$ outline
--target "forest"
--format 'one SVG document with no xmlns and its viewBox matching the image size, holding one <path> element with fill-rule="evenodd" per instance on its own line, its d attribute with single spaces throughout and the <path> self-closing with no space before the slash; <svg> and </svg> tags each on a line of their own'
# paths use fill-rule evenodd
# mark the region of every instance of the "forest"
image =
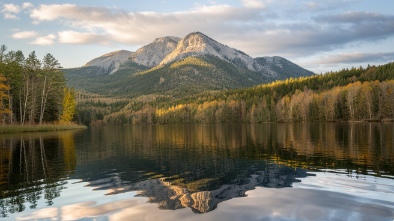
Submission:
<svg viewBox="0 0 394 221">
<path fill-rule="evenodd" d="M 178 90 L 172 94 L 168 93 L 164 94 L 160 93 L 126 98 L 110 98 L 102 96 L 97 99 L 80 91 L 76 92 L 66 86 L 66 79 L 59 62 L 54 56 L 48 53 L 40 60 L 33 50 L 26 58 L 21 51 L 7 51 L 7 46 L 3 45 L 0 48 L 0 124 L 20 124 L 67 123 L 73 121 L 84 125 L 143 124 L 210 123 L 241 123 L 288 122 L 315 121 L 389 121 L 394 120 L 394 63 L 389 63 L 384 65 L 353 68 L 339 71 L 299 78 L 290 78 L 256 86 L 239 89 L 225 90 L 207 90 L 201 93 L 189 93 L 183 94 Z M 222 87 L 219 81 L 218 89 Z"/>
<path fill-rule="evenodd" d="M 7 51 L 6 45 L 0 45 L 0 124 L 12 124 L 29 125 L 53 123 L 68 123 L 72 121 L 75 110 L 76 101 L 73 89 L 66 87 L 66 81 L 59 62 L 54 56 L 48 53 L 40 60 L 33 50 L 26 58 L 22 51 Z"/>
<path fill-rule="evenodd" d="M 197 123 L 236 123 L 243 122 L 252 123 L 275 122 L 324 121 L 392 121 L 394 117 L 394 62 L 383 65 L 344 69 L 340 71 L 316 75 L 309 77 L 291 78 L 244 89 L 221 91 L 208 91 L 200 94 L 178 98 L 167 96 L 154 96 L 150 99 L 132 99 L 125 101 L 103 102 L 99 100 L 85 99 L 85 102 L 80 102 L 77 109 L 76 120 L 81 123 L 87 124 L 96 123 L 109 125 L 114 124 L 156 124 Z"/>
</svg>

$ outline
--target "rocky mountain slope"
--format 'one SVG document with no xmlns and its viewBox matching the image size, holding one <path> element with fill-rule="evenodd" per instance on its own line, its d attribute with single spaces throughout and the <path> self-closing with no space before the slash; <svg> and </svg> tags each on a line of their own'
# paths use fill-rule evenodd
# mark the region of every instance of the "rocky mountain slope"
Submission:
<svg viewBox="0 0 394 221">
<path fill-rule="evenodd" d="M 199 32 L 195 32 L 188 35 L 179 42 L 175 50 L 172 51 L 160 64 L 162 65 L 170 63 L 174 61 L 182 59 L 186 57 L 191 56 L 211 55 L 234 64 L 241 67 L 245 67 L 251 71 L 255 71 L 259 70 L 254 66 L 254 59 L 246 54 L 242 52 L 235 49 L 229 47 L 218 42 Z"/>
<path fill-rule="evenodd" d="M 169 36 L 155 39 L 152 43 L 142 47 L 135 52 L 123 50 L 109 53 L 88 62 L 84 67 L 65 70 L 67 77 L 70 86 L 91 92 L 108 95 L 133 97 L 146 94 L 175 95 L 179 96 L 211 90 L 231 89 L 256 85 L 290 77 L 310 76 L 312 73 L 281 57 L 267 57 L 253 58 L 243 52 L 218 42 L 200 32 L 193 32 L 181 39 Z"/>
<path fill-rule="evenodd" d="M 136 51 L 137 52 L 131 54 L 131 60 L 141 65 L 143 65 L 149 67 L 153 67 L 159 65 L 162 60 L 176 48 L 178 43 L 180 39 L 181 38 L 168 36 L 168 37 L 159 38 L 155 39 L 155 41 L 154 42 L 142 47 Z"/>
<path fill-rule="evenodd" d="M 120 65 L 126 62 L 132 53 L 131 51 L 123 50 L 118 50 L 120 51 L 116 51 L 105 54 L 88 62 L 88 63 L 83 66 L 86 67 L 100 67 L 100 73 L 105 74 L 110 73 L 108 74 L 112 74 L 118 70 Z"/>
</svg>

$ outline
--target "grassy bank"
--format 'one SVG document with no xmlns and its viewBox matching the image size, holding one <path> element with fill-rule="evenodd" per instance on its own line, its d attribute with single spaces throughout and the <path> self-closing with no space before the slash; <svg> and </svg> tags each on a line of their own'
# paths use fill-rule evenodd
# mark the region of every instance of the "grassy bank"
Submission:
<svg viewBox="0 0 394 221">
<path fill-rule="evenodd" d="M 57 131 L 66 130 L 83 129 L 87 128 L 86 126 L 73 124 L 61 125 L 53 125 L 50 124 L 46 125 L 0 125 L 0 134 L 13 133 L 34 132 L 40 132 Z"/>
</svg>

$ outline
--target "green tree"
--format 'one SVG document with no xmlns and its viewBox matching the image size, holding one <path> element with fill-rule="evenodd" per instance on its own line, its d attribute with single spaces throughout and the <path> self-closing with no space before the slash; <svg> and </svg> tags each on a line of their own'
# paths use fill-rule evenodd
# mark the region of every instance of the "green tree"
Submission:
<svg viewBox="0 0 394 221">
<path fill-rule="evenodd" d="M 38 79 L 37 80 L 37 75 L 40 70 L 41 66 L 41 62 L 37 57 L 34 50 L 28 56 L 25 61 L 25 65 L 23 75 L 23 85 L 21 94 L 20 99 L 21 111 L 20 109 L 21 118 L 21 123 L 24 124 L 27 116 L 29 123 L 34 123 L 35 116 L 36 112 L 37 94 L 36 88 Z"/>
<path fill-rule="evenodd" d="M 58 97 L 60 91 L 61 93 L 61 88 L 64 87 L 64 78 L 62 72 L 58 71 L 60 64 L 52 55 L 48 53 L 44 57 L 43 62 L 43 68 L 40 74 L 41 82 L 41 98 L 39 114 L 39 124 L 41 124 L 44 118 L 44 114 L 46 110 L 47 106 L 47 102 L 50 97 L 54 98 Z"/>
</svg>

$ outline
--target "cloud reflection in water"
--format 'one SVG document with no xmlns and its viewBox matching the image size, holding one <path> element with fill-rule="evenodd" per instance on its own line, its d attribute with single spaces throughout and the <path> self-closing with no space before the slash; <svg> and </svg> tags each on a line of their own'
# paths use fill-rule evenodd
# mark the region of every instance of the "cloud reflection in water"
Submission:
<svg viewBox="0 0 394 221">
<path fill-rule="evenodd" d="M 24 216 L 17 220 L 74 220 L 89 217 L 101 220 L 144 220 L 148 221 L 169 220 L 189 220 L 193 221 L 208 220 L 222 221 L 241 220 L 352 220 L 392 220 L 394 216 L 394 202 L 389 200 L 394 192 L 386 193 L 387 199 L 374 199 L 368 191 L 363 192 L 358 189 L 348 189 L 348 193 L 328 191 L 331 189 L 345 184 L 357 186 L 373 186 L 377 189 L 393 188 L 392 184 L 388 185 L 377 180 L 361 180 L 342 175 L 337 176 L 332 174 L 317 173 L 315 177 L 304 178 L 301 183 L 294 184 L 294 188 L 272 188 L 258 187 L 247 192 L 248 197 L 236 198 L 220 203 L 216 209 L 208 213 L 197 214 L 186 208 L 174 210 L 161 210 L 156 203 L 147 203 L 153 198 L 139 197 L 134 197 L 100 205 L 93 202 L 88 202 L 65 205 L 59 208 L 45 208 Z M 102 198 L 114 196 L 103 194 L 104 190 L 99 191 L 92 191 L 88 194 L 95 194 L 100 202 Z M 198 196 L 203 198 L 215 192 L 201 191 Z M 331 178 L 330 186 L 326 186 L 322 181 L 326 181 Z M 157 179 L 150 182 L 163 184 Z M 197 195 L 195 195 L 193 199 L 198 199 Z"/>
</svg>

